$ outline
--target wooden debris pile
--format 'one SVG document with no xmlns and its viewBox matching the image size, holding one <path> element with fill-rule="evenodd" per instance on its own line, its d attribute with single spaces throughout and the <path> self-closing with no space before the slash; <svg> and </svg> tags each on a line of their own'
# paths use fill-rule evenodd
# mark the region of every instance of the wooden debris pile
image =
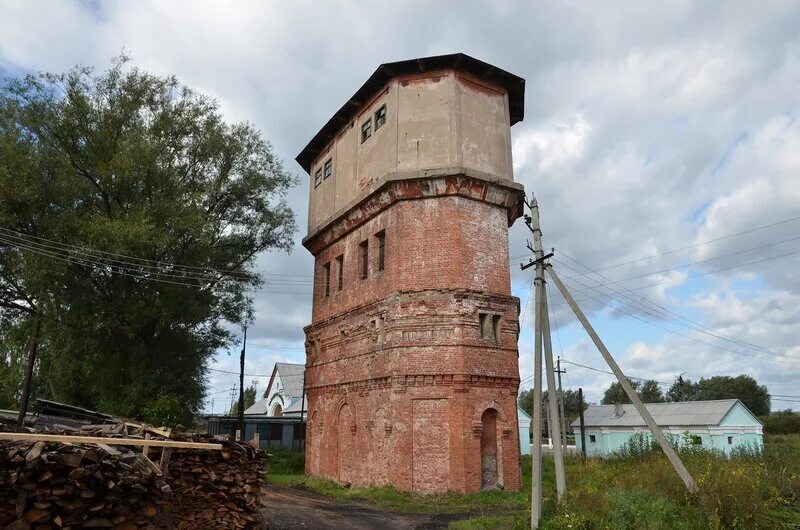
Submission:
<svg viewBox="0 0 800 530">
<path fill-rule="evenodd" d="M 162 476 L 157 475 L 144 461 L 141 454 L 129 449 L 90 444 L 65 444 L 56 442 L 0 441 L 0 527 L 14 529 L 116 528 L 122 530 L 154 527 L 153 522 L 159 506 L 169 498 L 170 488 Z"/>
<path fill-rule="evenodd" d="M 23 529 L 112 528 L 121 530 L 166 527 L 181 529 L 247 529 L 261 527 L 260 504 L 266 469 L 266 453 L 246 443 L 193 434 L 177 434 L 143 425 L 121 423 L 76 428 L 57 425 L 42 433 L 21 433 L 12 436 L 29 439 L 0 440 L 0 528 Z"/>
<path fill-rule="evenodd" d="M 261 528 L 261 497 L 265 486 L 266 460 L 265 452 L 247 443 L 227 440 L 222 441 L 199 435 L 188 436 L 176 434 L 175 438 L 190 441 L 223 443 L 222 451 L 194 451 L 172 450 L 168 468 L 167 480 L 172 489 L 173 496 L 170 502 L 172 517 L 177 530 L 188 529 L 198 530 L 211 529 L 240 529 Z"/>
</svg>

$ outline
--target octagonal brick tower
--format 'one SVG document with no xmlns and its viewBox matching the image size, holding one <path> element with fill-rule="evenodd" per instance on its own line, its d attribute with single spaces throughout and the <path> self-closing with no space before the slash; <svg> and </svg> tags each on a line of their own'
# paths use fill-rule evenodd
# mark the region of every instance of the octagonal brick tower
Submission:
<svg viewBox="0 0 800 530">
<path fill-rule="evenodd" d="M 383 64 L 310 141 L 296 159 L 310 175 L 308 234 L 302 243 L 315 257 L 312 323 L 306 327 L 306 391 L 308 406 L 306 473 L 358 486 L 392 485 L 405 491 L 432 492 L 452 491 L 468 492 L 499 487 L 516 491 L 520 486 L 517 416 L 519 301 L 510 291 L 508 228 L 522 213 L 523 187 L 513 181 L 510 126 L 524 118 L 524 79 L 461 53 Z"/>
</svg>

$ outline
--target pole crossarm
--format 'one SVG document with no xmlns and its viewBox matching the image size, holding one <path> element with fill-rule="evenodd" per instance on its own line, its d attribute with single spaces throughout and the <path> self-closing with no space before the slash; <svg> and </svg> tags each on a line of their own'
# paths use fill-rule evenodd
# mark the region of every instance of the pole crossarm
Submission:
<svg viewBox="0 0 800 530">
<path fill-rule="evenodd" d="M 547 273 L 551 278 L 587 332 L 597 348 L 623 388 L 638 412 L 645 422 L 672 465 L 684 483 L 688 491 L 692 493 L 698 492 L 698 488 L 693 478 L 660 428 L 657 424 L 604 344 L 551 265 L 547 264 L 545 268 Z"/>
</svg>

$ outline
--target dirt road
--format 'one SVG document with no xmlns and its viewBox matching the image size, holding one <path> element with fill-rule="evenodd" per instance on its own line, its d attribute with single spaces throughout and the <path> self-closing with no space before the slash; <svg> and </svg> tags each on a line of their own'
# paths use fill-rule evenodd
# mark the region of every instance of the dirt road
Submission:
<svg viewBox="0 0 800 530">
<path fill-rule="evenodd" d="M 263 513 L 266 529 L 351 529 L 355 530 L 380 529 L 392 530 L 407 529 L 437 529 L 446 528 L 449 522 L 459 517 L 449 514 L 412 514 L 387 512 L 364 507 L 337 503 L 321 495 L 300 488 L 278 487 L 270 484 Z"/>
</svg>

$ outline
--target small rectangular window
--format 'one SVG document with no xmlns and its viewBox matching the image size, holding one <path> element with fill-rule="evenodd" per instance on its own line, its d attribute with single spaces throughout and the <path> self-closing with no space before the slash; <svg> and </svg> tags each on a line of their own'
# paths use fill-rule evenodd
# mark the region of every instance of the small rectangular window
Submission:
<svg viewBox="0 0 800 530">
<path fill-rule="evenodd" d="M 324 171 L 323 178 L 325 179 L 329 178 L 332 174 L 332 159 L 329 159 L 325 162 L 324 167 Z"/>
<path fill-rule="evenodd" d="M 369 256 L 368 247 L 368 241 L 364 241 L 359 244 L 359 276 L 362 280 L 368 278 L 368 254 Z"/>
<path fill-rule="evenodd" d="M 322 178 L 322 170 L 321 168 L 316 171 L 315 175 L 314 184 L 315 188 L 320 185 L 323 179 Z"/>
<path fill-rule="evenodd" d="M 500 316 L 487 313 L 479 313 L 479 319 L 480 335 L 482 339 L 497 340 L 499 327 Z"/>
<path fill-rule="evenodd" d="M 596 435 L 589 434 L 589 439 L 590 443 L 595 443 L 596 441 Z"/>
<path fill-rule="evenodd" d="M 362 143 L 371 137 L 372 133 L 372 122 L 371 118 L 362 124 L 361 131 L 361 141 Z"/>
<path fill-rule="evenodd" d="M 728 445 L 733 445 L 733 436 L 728 436 L 727 439 Z"/>
<path fill-rule="evenodd" d="M 337 291 L 341 291 L 343 288 L 343 280 L 344 276 L 343 265 L 343 255 L 341 255 L 336 258 L 337 270 Z"/>
<path fill-rule="evenodd" d="M 377 131 L 386 121 L 386 105 L 382 105 L 375 113 L 375 130 Z"/>
<path fill-rule="evenodd" d="M 378 249 L 377 266 L 377 271 L 383 271 L 385 266 L 385 231 L 381 231 L 376 234 L 377 244 Z"/>
<path fill-rule="evenodd" d="M 330 279 L 331 266 L 330 262 L 324 265 L 324 295 L 325 297 L 329 296 L 330 292 Z"/>
</svg>

